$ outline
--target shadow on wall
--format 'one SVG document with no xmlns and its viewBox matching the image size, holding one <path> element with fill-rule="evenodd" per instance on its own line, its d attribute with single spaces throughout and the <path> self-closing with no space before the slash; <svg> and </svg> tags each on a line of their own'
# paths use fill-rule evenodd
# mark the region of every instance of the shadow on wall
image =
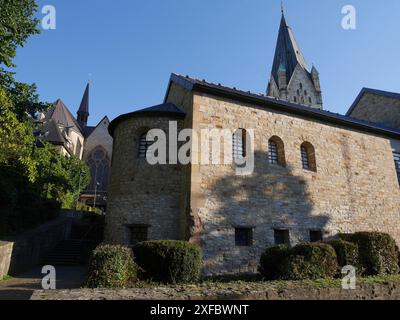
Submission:
<svg viewBox="0 0 400 320">
<path fill-rule="evenodd" d="M 313 213 L 313 204 L 309 197 L 306 178 L 293 175 L 291 167 L 269 164 L 266 152 L 255 151 L 255 172 L 248 176 L 231 175 L 215 181 L 205 195 L 207 199 L 204 208 L 200 209 L 201 215 L 203 221 L 200 240 L 203 251 L 203 271 L 204 275 L 227 273 L 243 273 L 256 272 L 261 254 L 267 247 L 272 246 L 281 241 L 289 241 L 291 245 L 301 242 L 309 242 L 311 237 L 317 237 L 324 229 L 328 222 L 328 217 Z M 313 172 L 304 174 L 312 176 Z"/>
</svg>

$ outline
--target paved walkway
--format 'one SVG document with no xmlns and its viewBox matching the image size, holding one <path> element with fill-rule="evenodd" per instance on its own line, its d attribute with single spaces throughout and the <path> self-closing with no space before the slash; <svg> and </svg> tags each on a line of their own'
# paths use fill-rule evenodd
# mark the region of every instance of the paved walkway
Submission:
<svg viewBox="0 0 400 320">
<path fill-rule="evenodd" d="M 30 271 L 6 281 L 0 281 L 0 300 L 26 300 L 30 299 L 34 291 L 42 289 L 41 282 L 44 275 L 41 274 L 41 268 L 37 267 Z M 56 289 L 77 289 L 81 287 L 85 281 L 86 271 L 84 267 L 61 267 L 56 267 Z"/>
</svg>

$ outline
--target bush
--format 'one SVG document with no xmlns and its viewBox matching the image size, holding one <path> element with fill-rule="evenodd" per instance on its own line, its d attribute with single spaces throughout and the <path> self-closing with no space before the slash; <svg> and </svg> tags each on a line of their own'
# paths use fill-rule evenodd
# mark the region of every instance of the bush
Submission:
<svg viewBox="0 0 400 320">
<path fill-rule="evenodd" d="M 150 279 L 154 281 L 169 283 L 182 283 L 193 282 L 197 280 L 200 274 L 201 260 L 201 249 L 197 245 L 182 241 L 175 241 L 170 240 L 166 241 L 148 241 L 137 244 L 133 249 L 137 264 L 143 269 L 143 275 L 146 279 Z"/>
<path fill-rule="evenodd" d="M 280 274 L 280 278 L 286 280 L 301 280 L 312 279 L 332 278 L 337 274 L 338 266 L 336 253 L 332 246 L 325 243 L 309 243 L 305 244 L 300 244 L 296 246 L 289 251 L 289 256 L 284 261 L 281 267 Z"/>
<path fill-rule="evenodd" d="M 268 280 L 277 280 L 280 275 L 280 269 L 283 262 L 289 255 L 289 247 L 286 245 L 280 245 L 268 248 L 267 248 L 261 256 L 260 260 L 259 271 L 264 278 Z"/>
<path fill-rule="evenodd" d="M 93 252 L 89 262 L 88 273 L 87 287 L 94 288 L 124 288 L 128 287 L 136 281 L 138 268 L 134 261 L 132 251 L 130 248 L 116 245 L 104 245 L 104 244 L 97 247 Z"/>
<path fill-rule="evenodd" d="M 338 263 L 341 268 L 348 265 L 354 266 L 360 274 L 362 273 L 361 268 L 359 264 L 359 256 L 358 245 L 354 243 L 342 240 L 334 240 L 327 243 L 334 248 L 336 254 Z"/>
<path fill-rule="evenodd" d="M 395 241 L 390 235 L 384 233 L 372 232 L 358 232 L 360 233 L 348 234 L 341 234 L 341 239 L 358 244 L 360 265 L 365 269 L 364 274 L 369 275 L 385 275 L 396 274 L 399 272 L 398 259 L 398 254 Z"/>
</svg>

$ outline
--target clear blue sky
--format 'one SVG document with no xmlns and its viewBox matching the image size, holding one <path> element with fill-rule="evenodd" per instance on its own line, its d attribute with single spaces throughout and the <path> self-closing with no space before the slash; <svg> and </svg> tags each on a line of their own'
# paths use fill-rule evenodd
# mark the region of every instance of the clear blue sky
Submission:
<svg viewBox="0 0 400 320">
<path fill-rule="evenodd" d="M 106 114 L 112 119 L 121 114 L 162 102 L 171 71 L 258 93 L 264 92 L 269 78 L 280 20 L 280 0 L 148 0 L 144 1 L 130 0 L 107 1 L 103 0 L 38 0 L 40 7 L 47 4 L 54 5 L 57 11 L 57 30 L 43 31 L 41 35 L 32 37 L 24 48 L 20 49 L 16 60 L 18 80 L 37 84 L 41 98 L 46 101 L 53 101 L 61 97 L 74 114 L 78 107 L 87 81 L 91 73 L 90 124 L 94 125 Z M 287 19 L 294 32 L 309 66 L 314 63 L 320 72 L 323 92 L 325 109 L 344 114 L 362 87 L 371 87 L 384 90 L 400 92 L 400 0 L 378 0 L 284 0 Z M 342 6 L 352 4 L 357 10 L 357 31 L 346 31 L 341 28 Z"/>
</svg>

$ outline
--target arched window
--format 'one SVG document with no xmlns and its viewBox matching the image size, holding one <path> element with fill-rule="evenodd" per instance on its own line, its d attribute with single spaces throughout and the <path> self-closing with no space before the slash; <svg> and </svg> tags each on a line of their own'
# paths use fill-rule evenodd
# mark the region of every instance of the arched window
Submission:
<svg viewBox="0 0 400 320">
<path fill-rule="evenodd" d="M 97 192 L 106 192 L 107 190 L 109 177 L 110 167 L 110 161 L 106 151 L 103 147 L 97 145 L 90 153 L 87 159 L 87 163 L 90 168 L 91 174 L 91 181 L 89 187 L 86 189 L 89 191 L 95 191 L 97 185 Z"/>
<path fill-rule="evenodd" d="M 303 169 L 317 172 L 316 163 L 315 150 L 312 144 L 308 142 L 304 142 L 301 146 L 301 157 L 302 165 Z"/>
<path fill-rule="evenodd" d="M 268 160 L 270 164 L 277 165 L 285 166 L 286 162 L 285 161 L 285 157 L 284 144 L 282 140 L 278 137 L 277 136 L 273 136 L 269 141 L 268 146 Z"/>
<path fill-rule="evenodd" d="M 240 129 L 236 130 L 232 137 L 232 154 L 233 160 L 243 160 L 246 156 L 246 136 L 247 134 L 245 129 Z"/>
<path fill-rule="evenodd" d="M 146 132 L 141 134 L 139 138 L 138 151 L 138 158 L 146 158 L 147 151 L 150 146 L 155 142 L 151 141 L 148 141 L 147 138 L 147 130 Z"/>
</svg>

